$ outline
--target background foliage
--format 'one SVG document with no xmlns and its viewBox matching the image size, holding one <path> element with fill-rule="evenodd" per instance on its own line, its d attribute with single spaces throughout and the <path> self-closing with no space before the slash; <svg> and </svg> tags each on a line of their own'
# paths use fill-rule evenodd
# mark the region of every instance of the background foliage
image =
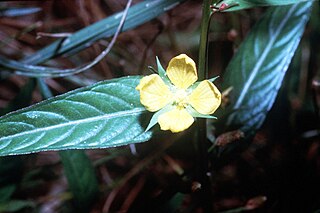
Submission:
<svg viewBox="0 0 320 213">
<path fill-rule="evenodd" d="M 148 65 L 156 66 L 155 56 L 159 57 L 163 65 L 180 53 L 186 53 L 197 61 L 200 35 L 207 26 L 200 26 L 202 2 L 176 0 L 134 1 L 117 42 L 105 59 L 88 71 L 62 78 L 28 78 L 20 75 L 37 77 L 50 76 L 55 70 L 48 67 L 66 68 L 80 66 L 94 59 L 110 42 L 110 37 L 116 32 L 122 13 L 127 1 L 70 1 L 20 2 L 0 2 L 0 59 L 1 69 L 0 100 L 1 114 L 6 115 L 0 118 L 0 154 L 7 157 L 0 157 L 0 212 L 139 212 L 143 211 L 170 212 L 220 212 L 224 211 L 239 212 L 255 209 L 260 212 L 315 212 L 320 209 L 319 161 L 319 1 L 313 1 L 276 1 L 237 1 L 238 5 L 229 9 L 230 13 L 213 14 L 208 37 L 208 77 L 221 76 L 217 81 L 218 86 L 224 93 L 223 103 L 218 113 L 219 120 L 208 122 L 208 141 L 196 135 L 199 124 L 181 134 L 159 133 L 157 127 L 148 133 L 144 131 L 150 116 L 139 103 L 138 94 L 135 88 L 142 74 L 149 74 Z M 51 150 L 106 148 L 110 149 L 55 151 Z M 223 3 L 234 4 L 232 0 L 223 0 L 217 7 Z M 40 153 L 26 155 L 6 156 L 34 152 Z M 34 104 L 46 98 L 50 98 L 39 104 Z M 200 140 L 202 148 L 197 145 Z M 111 147 L 130 144 L 116 148 Z M 200 54 L 199 63 L 203 60 Z M 16 111 L 27 106 L 31 107 Z"/>
</svg>

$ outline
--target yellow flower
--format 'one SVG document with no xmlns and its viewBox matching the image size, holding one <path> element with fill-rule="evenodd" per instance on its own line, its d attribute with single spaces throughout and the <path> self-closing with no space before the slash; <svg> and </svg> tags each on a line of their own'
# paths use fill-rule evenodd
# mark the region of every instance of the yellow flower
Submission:
<svg viewBox="0 0 320 213">
<path fill-rule="evenodd" d="M 159 123 L 161 130 L 170 130 L 173 132 L 180 132 L 190 127 L 194 121 L 194 117 L 215 118 L 215 117 L 209 115 L 216 111 L 221 102 L 221 93 L 210 80 L 205 80 L 200 82 L 196 82 L 198 78 L 195 62 L 185 54 L 180 55 L 172 58 L 165 72 L 158 59 L 157 61 L 159 74 L 153 74 L 142 78 L 136 89 L 140 91 L 140 100 L 149 112 L 156 112 L 152 118 L 147 129 L 148 130 L 157 123 Z"/>
</svg>

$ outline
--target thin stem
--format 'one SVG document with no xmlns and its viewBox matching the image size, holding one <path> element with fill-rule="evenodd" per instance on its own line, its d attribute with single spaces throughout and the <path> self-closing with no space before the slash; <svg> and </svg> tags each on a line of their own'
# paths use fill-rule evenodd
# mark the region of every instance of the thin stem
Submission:
<svg viewBox="0 0 320 213">
<path fill-rule="evenodd" d="M 196 135 L 195 146 L 197 153 L 197 181 L 201 184 L 201 188 L 196 194 L 196 198 L 204 212 L 213 212 L 212 204 L 211 186 L 209 179 L 207 175 L 208 169 L 208 162 L 206 142 L 206 119 L 199 119 L 197 123 L 197 130 Z M 201 29 L 200 40 L 199 51 L 198 72 L 199 80 L 203 80 L 207 78 L 208 72 L 207 56 L 208 44 L 208 35 L 210 20 L 210 12 L 211 14 L 210 6 L 211 0 L 203 0 L 202 14 Z"/>
<path fill-rule="evenodd" d="M 208 41 L 208 35 L 210 19 L 210 0 L 204 0 L 203 5 L 202 12 L 201 31 L 200 38 L 199 53 L 198 70 L 199 80 L 204 80 L 206 77 L 207 79 L 207 68 L 208 70 L 207 63 Z"/>
</svg>

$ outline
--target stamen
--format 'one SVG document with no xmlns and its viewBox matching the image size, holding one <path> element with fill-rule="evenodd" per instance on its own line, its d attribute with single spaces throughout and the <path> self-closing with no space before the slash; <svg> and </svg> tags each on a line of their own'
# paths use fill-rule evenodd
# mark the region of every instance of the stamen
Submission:
<svg viewBox="0 0 320 213">
<path fill-rule="evenodd" d="M 178 89 L 172 93 L 174 94 L 173 98 L 173 105 L 174 105 L 180 108 L 184 108 L 188 106 L 188 95 L 189 95 L 186 90 L 182 89 Z"/>
</svg>

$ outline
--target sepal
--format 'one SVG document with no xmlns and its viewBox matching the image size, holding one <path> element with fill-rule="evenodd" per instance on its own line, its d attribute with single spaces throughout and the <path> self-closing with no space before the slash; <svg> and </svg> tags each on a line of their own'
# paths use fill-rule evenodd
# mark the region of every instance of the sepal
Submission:
<svg viewBox="0 0 320 213">
<path fill-rule="evenodd" d="M 213 119 L 217 119 L 217 117 L 210 115 L 202 114 L 196 111 L 193 107 L 189 105 L 189 106 L 186 107 L 186 109 L 191 116 L 195 118 L 202 118 Z"/>
<path fill-rule="evenodd" d="M 167 86 L 171 86 L 172 85 L 170 80 L 166 74 L 166 72 L 162 65 L 161 64 L 159 59 L 156 55 L 157 69 L 158 67 L 158 73 L 161 78 L 165 83 Z"/>
<path fill-rule="evenodd" d="M 153 115 L 145 131 L 145 132 L 149 131 L 152 127 L 158 123 L 158 119 L 161 114 L 162 116 L 162 114 L 167 112 L 173 109 L 173 105 L 172 107 L 169 103 L 168 105 L 161 109 L 155 113 Z"/>
</svg>

